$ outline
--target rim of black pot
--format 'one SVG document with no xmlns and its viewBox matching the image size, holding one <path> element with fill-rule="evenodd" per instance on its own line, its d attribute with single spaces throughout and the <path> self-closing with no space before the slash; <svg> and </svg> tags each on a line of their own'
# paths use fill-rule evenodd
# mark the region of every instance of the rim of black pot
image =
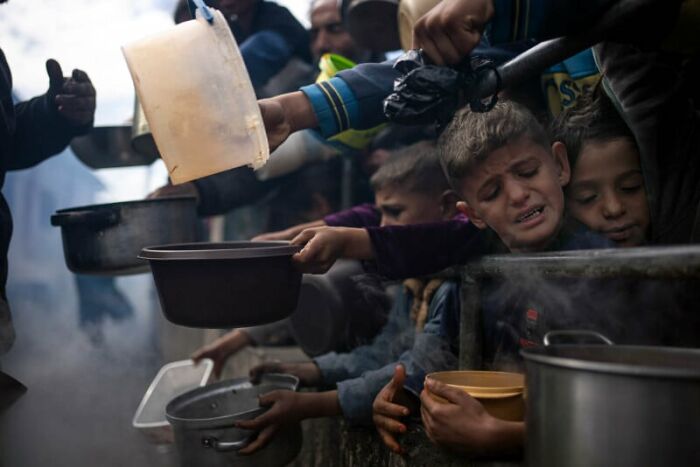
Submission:
<svg viewBox="0 0 700 467">
<path fill-rule="evenodd" d="M 685 379 L 700 379 L 700 365 L 695 364 L 700 361 L 700 349 L 651 346 L 613 345 L 614 346 L 594 345 L 559 344 L 546 347 L 540 347 L 520 350 L 525 360 L 556 367 L 568 369 L 642 377 L 655 377 Z M 607 358 L 610 354 L 624 355 L 633 357 L 650 352 L 658 354 L 659 362 L 632 362 L 622 359 L 617 361 Z"/>
<path fill-rule="evenodd" d="M 302 247 L 298 245 L 292 245 L 284 241 L 267 241 L 263 242 L 241 241 L 233 241 L 231 242 L 202 242 L 151 246 L 142 249 L 139 258 L 155 261 L 190 260 L 216 260 L 262 258 L 269 257 L 290 256 L 300 251 Z"/>
<path fill-rule="evenodd" d="M 171 196 L 173 197 L 154 198 L 110 203 L 87 205 L 60 209 L 56 211 L 56 214 L 70 213 L 76 211 L 80 211 L 110 208 L 119 208 L 143 204 L 149 204 L 169 202 L 179 201 L 183 201 L 187 200 L 196 203 L 197 198 L 193 196 Z"/>
</svg>

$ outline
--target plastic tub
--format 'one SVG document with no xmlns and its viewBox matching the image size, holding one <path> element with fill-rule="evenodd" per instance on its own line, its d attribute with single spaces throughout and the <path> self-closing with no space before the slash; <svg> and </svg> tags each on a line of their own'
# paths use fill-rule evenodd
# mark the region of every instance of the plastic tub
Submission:
<svg viewBox="0 0 700 467">
<path fill-rule="evenodd" d="M 489 414 L 500 419 L 512 421 L 524 421 L 524 398 L 525 386 L 524 375 L 516 373 L 485 371 L 447 371 L 428 374 L 426 380 L 432 379 L 462 390 L 478 400 L 484 407 Z M 441 402 L 446 402 L 444 399 L 431 393 L 432 397 Z"/>
<path fill-rule="evenodd" d="M 138 96 L 157 147 L 167 167 L 172 183 L 177 184 L 248 164 L 256 169 L 265 163 L 269 155 L 266 133 L 253 88 L 239 50 L 224 16 L 212 7 L 213 19 L 211 24 L 198 13 L 197 19 L 181 23 L 157 34 L 123 46 L 123 50 Z"/>
<path fill-rule="evenodd" d="M 167 364 L 161 368 L 147 390 L 138 407 L 133 419 L 132 425 L 146 436 L 150 442 L 157 444 L 173 443 L 173 433 L 170 425 L 166 418 L 166 406 L 173 399 L 191 390 L 204 386 L 211 380 L 213 368 L 213 361 L 209 359 L 204 359 L 196 365 L 190 360 L 177 361 Z"/>
</svg>

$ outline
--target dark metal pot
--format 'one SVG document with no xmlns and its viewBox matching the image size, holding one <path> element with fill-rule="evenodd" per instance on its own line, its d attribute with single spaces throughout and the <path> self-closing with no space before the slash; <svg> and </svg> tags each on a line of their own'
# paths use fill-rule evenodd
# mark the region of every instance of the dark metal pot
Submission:
<svg viewBox="0 0 700 467">
<path fill-rule="evenodd" d="M 528 465 L 542 467 L 579 466 L 583 467 L 696 466 L 700 464 L 700 349 L 690 349 L 642 346 L 555 345 L 547 347 L 523 350 L 527 372 L 527 429 L 526 456 Z"/>
<path fill-rule="evenodd" d="M 70 145 L 77 158 L 89 167 L 97 169 L 106 168 L 148 165 L 157 159 L 157 154 L 138 152 L 132 147 L 132 126 L 106 126 L 104 127 L 94 127 L 88 134 L 74 138 Z"/>
<path fill-rule="evenodd" d="M 301 280 L 301 274 L 294 266 L 290 258 L 301 248 L 284 242 L 240 242 L 200 243 L 156 246 L 142 249 L 140 257 L 149 260 L 164 316 L 173 323 L 184 326 L 206 328 L 225 328 L 265 324 L 287 318 L 296 308 Z"/>
<path fill-rule="evenodd" d="M 150 245 L 168 243 L 190 242 L 197 240 L 197 226 L 196 199 L 191 197 L 177 197 L 145 200 L 86 206 L 59 210 L 51 218 L 52 225 L 61 227 L 65 260 L 69 269 L 75 273 L 112 275 L 131 274 L 148 271 L 148 263 L 138 258 L 141 249 Z"/>
<path fill-rule="evenodd" d="M 190 391 L 172 400 L 166 407 L 166 416 L 173 428 L 175 442 L 182 466 L 213 467 L 235 466 L 240 467 L 273 467 L 286 465 L 296 457 L 303 441 L 299 423 L 283 427 L 266 446 L 252 455 L 239 455 L 237 451 L 248 445 L 257 436 L 254 432 L 233 427 L 235 422 L 254 418 L 268 410 L 258 405 L 258 396 L 276 389 L 296 390 L 299 380 L 292 375 L 268 374 L 263 376 L 259 385 L 252 385 L 246 377 L 224 381 Z"/>
</svg>

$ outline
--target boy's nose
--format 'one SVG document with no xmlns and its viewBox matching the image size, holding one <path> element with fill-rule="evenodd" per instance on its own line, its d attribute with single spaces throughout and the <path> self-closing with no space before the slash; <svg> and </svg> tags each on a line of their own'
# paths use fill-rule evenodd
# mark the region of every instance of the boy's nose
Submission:
<svg viewBox="0 0 700 467">
<path fill-rule="evenodd" d="M 603 203 L 603 217 L 610 219 L 617 218 L 624 214 L 625 210 L 624 206 L 615 195 L 609 194 L 604 196 Z"/>
<path fill-rule="evenodd" d="M 516 206 L 522 205 L 526 202 L 529 197 L 530 190 L 522 184 L 515 181 L 511 181 L 513 182 L 507 183 L 504 187 L 512 204 Z"/>
</svg>

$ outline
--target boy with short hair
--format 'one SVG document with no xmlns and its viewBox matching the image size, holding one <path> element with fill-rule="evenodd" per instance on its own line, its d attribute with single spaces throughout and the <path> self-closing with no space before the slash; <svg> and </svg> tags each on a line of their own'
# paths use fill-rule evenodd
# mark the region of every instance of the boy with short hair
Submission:
<svg viewBox="0 0 700 467">
<path fill-rule="evenodd" d="M 438 145 L 439 156 L 453 187 L 464 200 L 457 203 L 457 209 L 469 217 L 470 222 L 453 221 L 407 226 L 369 227 L 365 229 L 343 228 L 308 228 L 291 242 L 305 246 L 294 258 L 301 267 L 310 272 L 321 272 L 341 256 L 374 261 L 379 273 L 388 277 L 397 278 L 428 274 L 488 253 L 507 250 L 513 252 L 566 250 L 610 247 L 610 243 L 564 215 L 565 206 L 563 188 L 570 180 L 570 168 L 563 143 L 550 145 L 547 134 L 533 115 L 518 103 L 502 101 L 487 113 L 474 113 L 465 109 L 458 112 L 441 136 Z"/>
<path fill-rule="evenodd" d="M 459 322 L 459 285 L 448 273 L 406 280 L 397 295 L 387 323 L 372 343 L 342 354 L 333 352 L 319 357 L 308 363 L 267 364 L 252 370 L 254 377 L 265 372 L 285 372 L 296 374 L 304 385 L 331 385 L 338 388 L 332 391 L 295 393 L 290 391 L 274 391 L 261 397 L 261 405 L 272 405 L 267 412 L 254 420 L 239 423 L 242 428 L 261 430 L 257 439 L 241 453 L 253 452 L 266 443 L 280 424 L 315 417 L 342 415 L 352 423 L 372 423 L 372 404 L 377 393 L 391 378 L 397 361 L 406 367 L 406 380 L 400 392 L 416 406 L 425 375 L 430 372 L 446 370 L 454 367 L 457 361 Z M 425 142 L 396 151 L 371 179 L 376 195 L 376 205 L 382 215 L 381 225 L 403 225 L 409 223 L 428 223 L 452 218 L 456 213 L 455 206 L 457 199 L 446 180 L 438 159 L 434 144 Z"/>
<path fill-rule="evenodd" d="M 605 236 L 621 247 L 631 247 L 646 244 L 649 238 L 650 216 L 646 189 L 640 161 L 640 155 L 634 136 L 610 100 L 599 87 L 583 96 L 575 107 L 564 111 L 552 123 L 550 132 L 554 141 L 559 141 L 564 145 L 572 170 L 572 179 L 566 189 L 567 209 L 571 216 L 591 229 Z"/>
</svg>

